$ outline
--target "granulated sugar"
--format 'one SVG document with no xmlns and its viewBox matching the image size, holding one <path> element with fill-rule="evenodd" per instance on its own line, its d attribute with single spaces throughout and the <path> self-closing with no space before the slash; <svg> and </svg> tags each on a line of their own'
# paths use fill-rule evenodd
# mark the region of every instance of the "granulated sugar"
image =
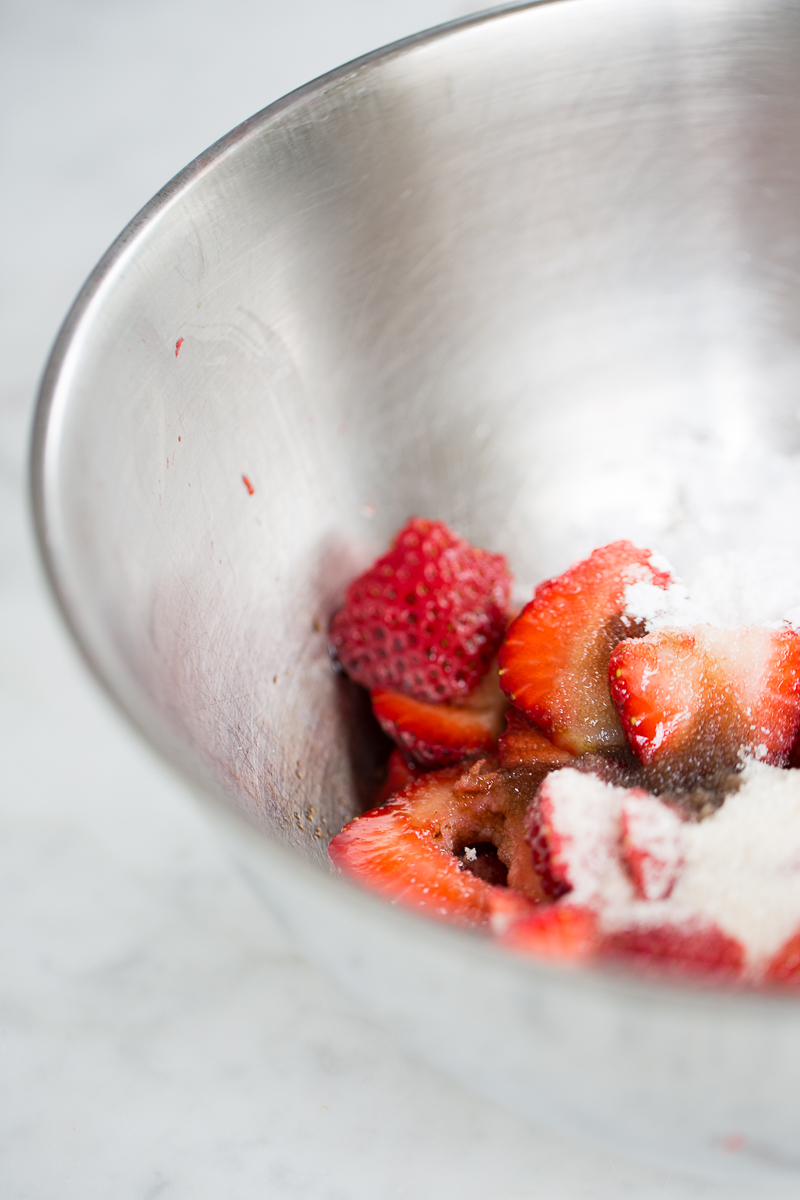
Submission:
<svg viewBox="0 0 800 1200">
<path fill-rule="evenodd" d="M 655 381 L 646 395 L 609 393 L 544 413 L 530 486 L 519 499 L 519 522 L 536 531 L 536 557 L 529 568 L 525 553 L 511 556 L 528 585 L 528 600 L 534 584 L 546 576 L 557 575 L 598 546 L 623 538 L 667 556 L 706 620 L 727 626 L 777 620 L 800 603 L 800 465 L 799 410 L 786 404 L 787 419 L 778 427 L 774 412 L 759 393 L 761 375 L 748 376 L 741 364 L 720 378 L 715 376 L 693 390 Z"/>
<path fill-rule="evenodd" d="M 678 579 L 667 588 L 661 588 L 651 583 L 637 580 L 625 588 L 625 616 L 644 623 L 648 632 L 670 627 L 709 624 L 725 627 L 779 623 L 784 620 L 800 626 L 800 556 L 773 546 L 766 546 L 755 552 L 729 550 L 716 555 L 712 553 L 700 567 L 690 584 Z M 655 552 L 650 560 L 658 570 L 676 572 L 662 555 Z"/>
<path fill-rule="evenodd" d="M 723 806 L 707 820 L 685 828 L 685 863 L 670 901 L 719 925 L 721 929 L 744 945 L 750 965 L 772 956 L 800 926 L 800 772 L 785 770 L 750 761 L 744 768 L 741 790 L 727 797 Z"/>
<path fill-rule="evenodd" d="M 742 944 L 749 974 L 756 979 L 774 954 L 800 927 L 800 773 L 749 761 L 743 769 L 741 790 L 728 796 L 723 806 L 704 822 L 681 825 L 682 861 L 671 896 L 663 900 L 646 901 L 638 899 L 623 857 L 621 809 L 630 792 L 569 768 L 549 776 L 542 787 L 543 811 L 547 808 L 563 868 L 574 886 L 568 901 L 589 906 L 598 913 L 601 928 L 607 932 L 663 926 L 715 926 Z"/>
</svg>

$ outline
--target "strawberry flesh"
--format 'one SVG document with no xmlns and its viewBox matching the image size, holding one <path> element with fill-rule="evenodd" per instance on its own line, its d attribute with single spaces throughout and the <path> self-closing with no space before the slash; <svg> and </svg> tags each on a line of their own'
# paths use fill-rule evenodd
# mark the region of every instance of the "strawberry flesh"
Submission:
<svg viewBox="0 0 800 1200">
<path fill-rule="evenodd" d="M 349 823 L 329 844 L 329 857 L 338 869 L 356 881 L 402 905 L 427 911 L 430 915 L 466 925 L 479 926 L 488 923 L 490 885 L 463 869 L 456 854 L 457 843 L 463 822 L 459 821 L 461 804 L 452 787 L 461 772 L 456 767 L 420 777 L 402 795 L 383 807 L 369 812 Z"/>
<path fill-rule="evenodd" d="M 625 614 L 626 590 L 631 584 L 644 583 L 665 590 L 674 582 L 671 575 L 653 565 L 651 551 L 638 549 L 626 540 L 602 547 L 558 577 L 539 585 L 533 598 L 509 628 L 499 656 L 501 686 L 515 705 L 558 746 L 575 754 L 616 751 L 626 746 L 624 734 L 609 694 L 607 667 L 612 650 L 622 640 L 644 632 L 644 627 Z"/>
<path fill-rule="evenodd" d="M 436 704 L 420 700 L 394 690 L 376 689 L 371 692 L 373 711 L 382 728 L 414 762 L 431 766 L 447 765 L 494 750 L 503 724 L 503 715 L 507 702 L 498 686 L 496 672 L 490 672 L 474 692 L 462 700 Z"/>
<path fill-rule="evenodd" d="M 694 786 L 721 770 L 736 770 L 743 751 L 776 766 L 786 765 L 800 726 L 800 636 L 791 628 L 745 627 L 721 629 L 701 624 L 691 629 L 666 629 L 618 644 L 609 661 L 609 687 L 631 750 L 643 765 L 662 769 L 663 779 L 652 777 L 653 790 L 679 789 Z"/>
<path fill-rule="evenodd" d="M 621 806 L 621 852 L 639 897 L 646 900 L 664 900 L 671 894 L 684 862 L 683 833 L 684 821 L 673 808 L 653 796 L 639 792 L 631 792 L 623 800 Z"/>
<path fill-rule="evenodd" d="M 795 987 L 800 986 L 800 929 L 788 939 L 788 940 L 773 957 L 767 968 L 765 975 L 765 982 L 791 985 Z"/>
<path fill-rule="evenodd" d="M 525 836 L 530 849 L 533 868 L 539 879 L 545 895 L 549 900 L 557 900 L 571 890 L 570 884 L 563 878 L 563 874 L 554 868 L 551 850 L 551 830 L 542 813 L 540 796 L 536 793 L 527 810 Z"/>
<path fill-rule="evenodd" d="M 396 747 L 391 752 L 386 765 L 385 779 L 374 798 L 373 807 L 380 807 L 401 792 L 421 774 L 423 769 L 408 761 L 400 749 Z"/>
<path fill-rule="evenodd" d="M 741 943 L 725 934 L 715 924 L 702 922 L 687 922 L 683 924 L 665 924 L 637 926 L 608 934 L 603 937 L 600 951 L 606 955 L 627 961 L 639 969 L 654 971 L 731 980 L 741 975 L 744 965 L 744 950 Z"/>
<path fill-rule="evenodd" d="M 501 764 L 506 767 L 537 766 L 543 763 L 552 768 L 568 765 L 575 760 L 571 753 L 556 746 L 520 712 L 511 707 L 506 714 L 506 727 L 498 742 L 498 756 Z"/>
<path fill-rule="evenodd" d="M 348 586 L 343 607 L 331 623 L 331 643 L 343 668 L 352 679 L 368 688 L 398 690 L 421 701 L 439 702 L 469 695 L 489 670 L 506 627 L 511 580 L 504 557 L 473 547 L 443 523 L 414 517 L 398 534 L 389 552 Z"/>
<path fill-rule="evenodd" d="M 520 914 L 509 921 L 505 911 L 493 904 L 491 919 L 492 928 L 501 943 L 516 952 L 558 961 L 583 960 L 595 953 L 600 943 L 597 930 L 597 917 L 590 909 L 568 904 L 542 906 Z"/>
<path fill-rule="evenodd" d="M 478 761 L 466 772 L 455 766 L 419 776 L 387 805 L 374 809 L 350 822 L 330 843 L 329 856 L 336 867 L 356 881 L 403 905 L 427 910 L 432 916 L 462 924 L 478 926 L 488 923 L 492 897 L 503 888 L 504 882 L 536 903 L 544 898 L 522 834 L 526 802 L 506 787 L 493 762 Z"/>
</svg>

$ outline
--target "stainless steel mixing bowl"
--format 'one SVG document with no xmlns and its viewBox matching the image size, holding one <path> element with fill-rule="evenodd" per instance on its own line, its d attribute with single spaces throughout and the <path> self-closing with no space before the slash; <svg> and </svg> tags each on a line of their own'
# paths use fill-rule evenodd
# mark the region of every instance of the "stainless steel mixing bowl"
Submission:
<svg viewBox="0 0 800 1200">
<path fill-rule="evenodd" d="M 566 0 L 511 8 L 415 37 L 336 71 L 253 117 L 189 166 L 133 220 L 91 277 L 64 325 L 45 375 L 34 438 L 34 497 L 42 550 L 65 616 L 95 672 L 135 724 L 193 782 L 257 886 L 307 954 L 418 1053 L 532 1119 L 682 1169 L 797 1184 L 800 1167 L 800 1007 L 784 998 L 667 987 L 601 971 L 572 972 L 510 957 L 477 937 L 436 927 L 354 890 L 327 872 L 325 842 L 356 810 L 373 749 L 359 722 L 357 697 L 331 671 L 324 630 L 348 580 L 412 512 L 443 518 L 478 543 L 507 553 L 518 577 L 529 584 L 611 536 L 638 536 L 691 560 L 708 544 L 756 538 L 739 493 L 715 488 L 702 515 L 684 504 L 689 477 L 742 479 L 754 443 L 779 456 L 791 475 L 800 443 L 796 391 L 800 370 L 800 6 L 793 0 Z"/>
</svg>

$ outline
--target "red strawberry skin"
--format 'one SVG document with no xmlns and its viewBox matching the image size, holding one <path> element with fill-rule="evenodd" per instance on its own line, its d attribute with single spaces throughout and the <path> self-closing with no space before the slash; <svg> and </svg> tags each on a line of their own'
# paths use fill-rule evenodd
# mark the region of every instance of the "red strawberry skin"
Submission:
<svg viewBox="0 0 800 1200">
<path fill-rule="evenodd" d="M 664 924 L 650 927 L 635 927 L 604 935 L 599 952 L 610 957 L 624 960 L 640 969 L 655 973 L 668 973 L 684 976 L 732 981 L 740 977 L 744 966 L 744 950 L 739 942 L 725 934 L 714 924 L 689 924 L 683 925 Z"/>
<path fill-rule="evenodd" d="M 399 691 L 376 689 L 371 692 L 373 711 L 382 728 L 414 762 L 431 766 L 445 766 L 495 750 L 507 701 L 497 685 L 496 672 L 490 672 L 475 691 L 463 700 L 435 704 L 417 699 Z"/>
<path fill-rule="evenodd" d="M 600 943 L 597 931 L 597 918 L 589 908 L 567 904 L 553 904 L 540 906 L 499 929 L 496 935 L 501 943 L 516 952 L 562 962 L 585 960 L 595 953 Z M 492 916 L 493 929 L 498 921 L 493 911 Z"/>
<path fill-rule="evenodd" d="M 615 645 L 634 631 L 623 615 L 626 587 L 632 582 L 646 582 L 665 589 L 673 582 L 671 575 L 652 566 L 650 551 L 637 548 L 625 540 L 602 547 L 558 577 L 540 584 L 532 599 L 509 629 L 499 655 L 501 686 L 515 705 L 558 746 L 577 754 L 621 749 L 626 741 L 609 694 L 606 664 Z"/>
<path fill-rule="evenodd" d="M 525 836 L 530 849 L 533 868 L 538 878 L 545 897 L 550 900 L 557 900 L 571 890 L 571 884 L 567 881 L 554 863 L 551 844 L 553 833 L 552 829 L 542 810 L 541 796 L 538 792 L 527 808 L 525 823 Z"/>
<path fill-rule="evenodd" d="M 533 872 L 523 832 L 527 799 L 507 783 L 494 760 L 480 759 L 465 772 L 462 764 L 417 776 L 391 802 L 350 822 L 330 843 L 329 854 L 334 865 L 357 882 L 401 904 L 426 910 L 434 917 L 469 925 L 486 925 L 494 904 L 513 896 L 513 904 L 524 909 L 545 899 L 539 880 Z"/>
<path fill-rule="evenodd" d="M 391 753 L 386 766 L 386 779 L 375 796 L 373 807 L 378 807 L 385 804 L 396 795 L 401 792 L 421 774 L 422 768 L 410 763 L 399 748 L 394 748 Z"/>
<path fill-rule="evenodd" d="M 454 802 L 452 786 L 460 774 L 458 767 L 424 776 L 388 805 L 371 811 L 349 823 L 329 844 L 329 858 L 340 871 L 385 897 L 407 906 L 426 910 L 432 915 L 462 924 L 478 926 L 488 923 L 488 884 L 462 869 L 443 828 Z"/>
<path fill-rule="evenodd" d="M 774 956 L 767 968 L 765 975 L 765 982 L 789 985 L 795 988 L 800 986 L 800 930 L 794 933 Z"/>
<path fill-rule="evenodd" d="M 683 760 L 700 776 L 717 762 L 735 762 L 741 748 L 774 765 L 786 765 L 800 726 L 800 637 L 792 628 L 746 627 L 723 629 L 702 625 L 689 629 L 668 629 L 618 644 L 609 661 L 609 687 L 631 750 L 645 766 Z"/>
<path fill-rule="evenodd" d="M 489 670 L 506 628 L 511 579 L 504 557 L 474 547 L 441 522 L 413 517 L 396 537 L 390 551 L 348 586 L 343 607 L 334 617 L 329 636 L 342 666 L 352 679 L 368 688 L 398 690 L 419 700 L 432 703 L 467 696 Z"/>
<path fill-rule="evenodd" d="M 575 758 L 569 751 L 563 750 L 554 745 L 543 733 L 536 729 L 524 715 L 514 708 L 510 708 L 506 715 L 506 727 L 498 741 L 498 755 L 501 765 L 505 767 L 527 766 L 534 767 L 545 765 L 555 768 L 568 765 Z"/>
</svg>

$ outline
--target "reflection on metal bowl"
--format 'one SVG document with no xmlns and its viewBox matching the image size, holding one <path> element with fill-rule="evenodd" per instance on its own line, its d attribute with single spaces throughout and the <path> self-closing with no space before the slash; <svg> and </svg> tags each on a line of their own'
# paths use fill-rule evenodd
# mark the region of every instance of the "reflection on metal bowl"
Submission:
<svg viewBox="0 0 800 1200">
<path fill-rule="evenodd" d="M 778 1182 L 800 1176 L 800 1011 L 791 999 L 667 986 L 602 971 L 572 972 L 509 956 L 477 937 L 427 923 L 352 889 L 327 871 L 326 840 L 356 811 L 374 751 L 355 696 L 330 668 L 323 630 L 347 583 L 412 512 L 442 518 L 478 544 L 507 554 L 518 578 L 530 584 L 605 540 L 630 535 L 691 564 L 712 536 L 720 548 L 759 538 L 735 482 L 746 477 L 754 447 L 766 447 L 792 478 L 800 441 L 797 407 L 800 333 L 800 7 L 787 0 L 566 0 L 509 8 L 417 37 L 342 68 L 255 116 L 194 162 L 135 219 L 96 270 L 68 318 L 45 374 L 34 443 L 34 495 L 43 554 L 66 617 L 99 679 L 145 735 L 191 779 L 254 882 L 306 952 L 418 1053 L 531 1119 L 684 1170 Z M 688 475 L 716 481 L 700 519 L 686 503 Z"/>
</svg>

